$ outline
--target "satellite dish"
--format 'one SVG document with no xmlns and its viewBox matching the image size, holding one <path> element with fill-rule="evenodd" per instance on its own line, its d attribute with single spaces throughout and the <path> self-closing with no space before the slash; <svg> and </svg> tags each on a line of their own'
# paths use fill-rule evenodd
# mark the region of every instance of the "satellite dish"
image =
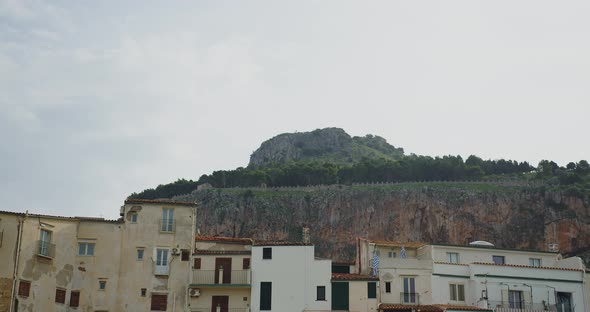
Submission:
<svg viewBox="0 0 590 312">
<path fill-rule="evenodd" d="M 486 241 L 474 241 L 468 244 L 471 246 L 481 246 L 494 247 L 494 244 L 491 243 Z"/>
</svg>

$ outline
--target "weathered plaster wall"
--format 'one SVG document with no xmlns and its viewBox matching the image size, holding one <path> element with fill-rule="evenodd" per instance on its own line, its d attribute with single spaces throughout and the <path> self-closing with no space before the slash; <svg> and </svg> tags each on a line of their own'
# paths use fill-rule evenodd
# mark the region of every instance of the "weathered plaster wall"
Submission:
<svg viewBox="0 0 590 312">
<path fill-rule="evenodd" d="M 8 311 L 10 307 L 12 287 L 13 285 L 13 276 L 15 263 L 14 258 L 17 247 L 18 223 L 18 216 L 10 214 L 0 213 L 0 230 L 2 237 L 0 248 L 0 312 Z"/>
</svg>

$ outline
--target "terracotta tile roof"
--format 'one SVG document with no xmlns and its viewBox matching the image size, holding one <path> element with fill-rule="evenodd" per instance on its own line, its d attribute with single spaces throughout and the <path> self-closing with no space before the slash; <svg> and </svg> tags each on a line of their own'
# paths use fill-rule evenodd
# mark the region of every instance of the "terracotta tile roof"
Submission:
<svg viewBox="0 0 590 312">
<path fill-rule="evenodd" d="M 193 255 L 251 255 L 251 251 L 247 250 L 196 250 Z"/>
<path fill-rule="evenodd" d="M 332 280 L 351 281 L 379 281 L 379 277 L 375 276 L 360 274 L 339 273 L 338 273 L 332 273 Z"/>
<path fill-rule="evenodd" d="M 251 245 L 254 241 L 250 238 L 244 238 L 230 237 L 214 236 L 196 235 L 195 238 L 196 241 L 220 242 L 227 243 L 238 243 Z"/>
<path fill-rule="evenodd" d="M 468 264 L 461 263 L 457 263 L 443 262 L 435 261 L 432 263 L 439 264 L 454 265 L 468 266 Z"/>
<path fill-rule="evenodd" d="M 192 206 L 196 206 L 198 205 L 194 202 L 178 201 L 167 199 L 126 199 L 124 204 L 160 204 L 171 205 Z"/>
<path fill-rule="evenodd" d="M 264 241 L 254 240 L 254 245 L 257 246 L 313 246 L 313 244 L 309 243 L 298 242 L 286 241 Z"/>
<path fill-rule="evenodd" d="M 442 312 L 450 310 L 469 311 L 492 311 L 492 309 L 481 308 L 477 307 L 470 306 L 450 305 L 439 304 L 427 305 L 415 305 L 393 304 L 379 304 L 379 310 L 388 311 L 410 311 L 433 312 Z"/>
<path fill-rule="evenodd" d="M 378 240 L 369 240 L 370 243 L 373 243 L 377 245 L 384 246 L 397 247 L 401 247 L 402 245 L 406 248 L 416 249 L 426 245 L 425 243 L 421 242 L 402 242 L 398 241 Z"/>
<path fill-rule="evenodd" d="M 348 261 L 340 260 L 332 260 L 332 264 L 335 265 L 355 265 L 355 261 L 353 260 Z"/>
<path fill-rule="evenodd" d="M 568 268 L 550 267 L 538 267 L 526 265 L 506 264 L 501 264 L 482 262 L 475 262 L 471 264 L 497 266 L 510 267 L 528 268 L 537 269 L 556 270 L 575 271 L 579 271 L 583 272 L 585 270 L 581 269 Z"/>
<path fill-rule="evenodd" d="M 120 219 L 117 220 L 111 219 L 106 219 L 99 217 L 78 217 L 80 216 L 71 217 L 52 215 L 37 214 L 17 212 L 5 211 L 0 211 L 0 214 L 8 214 L 25 217 L 25 215 L 30 218 L 43 218 L 58 219 L 74 221 L 91 221 L 95 222 L 116 223 L 121 223 L 124 221 Z"/>
<path fill-rule="evenodd" d="M 392 304 L 380 304 L 379 306 L 379 310 L 382 311 L 414 311 L 435 312 L 442 312 L 443 310 L 444 309 L 431 305 L 414 305 Z"/>
<path fill-rule="evenodd" d="M 448 305 L 440 304 L 436 304 L 434 305 L 444 309 L 445 311 L 450 310 L 470 311 L 492 311 L 492 309 L 475 307 L 473 306 L 450 305 Z"/>
</svg>

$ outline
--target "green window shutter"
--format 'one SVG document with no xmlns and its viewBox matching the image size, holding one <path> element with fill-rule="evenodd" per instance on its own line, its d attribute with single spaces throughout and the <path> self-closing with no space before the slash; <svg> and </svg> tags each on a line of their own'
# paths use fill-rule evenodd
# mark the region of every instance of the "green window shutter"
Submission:
<svg viewBox="0 0 590 312">
<path fill-rule="evenodd" d="M 376 282 L 368 282 L 368 298 L 370 299 L 374 299 L 378 296 L 375 295 L 377 294 L 376 287 Z"/>
</svg>

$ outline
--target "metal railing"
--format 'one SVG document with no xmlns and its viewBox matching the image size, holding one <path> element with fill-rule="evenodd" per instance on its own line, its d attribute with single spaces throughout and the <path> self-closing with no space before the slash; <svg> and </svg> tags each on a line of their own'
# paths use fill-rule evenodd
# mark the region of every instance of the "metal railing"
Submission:
<svg viewBox="0 0 590 312">
<path fill-rule="evenodd" d="M 37 254 L 44 257 L 53 258 L 55 257 L 55 244 L 50 243 L 45 241 L 39 240 L 37 246 Z"/>
<path fill-rule="evenodd" d="M 419 304 L 419 293 L 415 293 L 401 292 L 400 295 L 400 302 L 403 304 Z"/>
<path fill-rule="evenodd" d="M 176 229 L 176 223 L 174 219 L 160 219 L 159 222 L 159 226 L 160 232 L 167 233 L 174 233 Z"/>
<path fill-rule="evenodd" d="M 558 312 L 572 312 L 574 311 L 571 305 L 565 304 L 556 305 L 556 304 L 537 303 L 515 302 L 511 303 L 504 301 L 488 301 L 488 307 L 492 309 L 496 312 L 543 312 L 547 311 Z"/>
<path fill-rule="evenodd" d="M 191 307 L 190 310 L 192 312 L 249 312 L 251 308 L 228 308 L 224 309 L 220 307 L 216 308 L 208 307 Z"/>
<path fill-rule="evenodd" d="M 193 270 L 193 275 L 192 284 L 209 285 L 225 284 L 232 285 L 251 285 L 250 274 L 250 270 L 232 270 L 231 273 L 229 282 L 224 283 L 223 274 L 224 274 L 223 270 L 200 270 L 196 269 L 198 270 Z"/>
</svg>

